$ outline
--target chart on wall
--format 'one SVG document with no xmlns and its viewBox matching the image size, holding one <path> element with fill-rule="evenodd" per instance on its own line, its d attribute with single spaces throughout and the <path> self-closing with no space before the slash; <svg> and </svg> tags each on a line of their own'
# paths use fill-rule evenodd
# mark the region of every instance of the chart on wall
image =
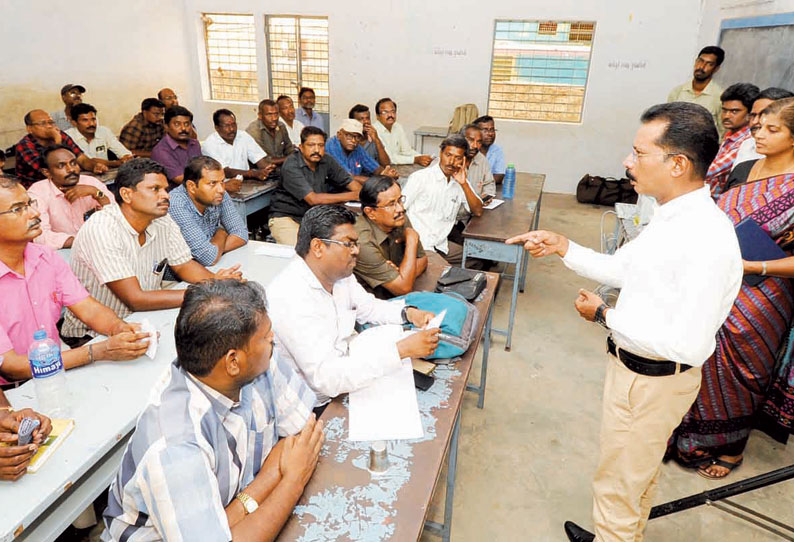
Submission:
<svg viewBox="0 0 794 542">
<path fill-rule="evenodd" d="M 738 82 L 751 82 L 762 89 L 772 86 L 794 90 L 794 62 L 791 55 L 794 50 L 794 12 L 757 17 L 724 20 L 721 25 L 720 46 L 726 51 L 726 58 L 716 78 L 723 87 Z"/>
</svg>

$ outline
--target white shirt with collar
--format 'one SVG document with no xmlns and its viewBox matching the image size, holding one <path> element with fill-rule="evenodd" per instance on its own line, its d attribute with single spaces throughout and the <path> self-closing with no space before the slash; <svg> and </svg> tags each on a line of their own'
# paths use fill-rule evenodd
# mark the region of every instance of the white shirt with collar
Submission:
<svg viewBox="0 0 794 542">
<path fill-rule="evenodd" d="M 563 262 L 578 274 L 621 290 L 615 309 L 607 311 L 606 322 L 618 346 L 641 356 L 674 361 L 699 368 L 715 350 L 717 332 L 726 319 L 738 294 L 743 276 L 743 265 L 735 230 L 730 220 L 711 199 L 708 186 L 671 200 L 658 208 L 650 222 L 636 239 L 623 246 L 613 255 L 601 254 L 571 242 Z"/>
<path fill-rule="evenodd" d="M 247 132 L 238 130 L 234 141 L 231 145 L 224 140 L 217 132 L 213 132 L 201 145 L 202 154 L 213 158 L 219 162 L 225 168 L 231 168 L 241 170 L 249 170 L 249 161 L 254 164 L 268 155 L 266 153 Z"/>
<path fill-rule="evenodd" d="M 302 375 L 317 396 L 317 405 L 323 405 L 338 395 L 365 387 L 377 378 L 402 367 L 395 341 L 383 344 L 381 349 L 364 351 L 350 350 L 350 341 L 356 337 L 355 323 L 401 324 L 404 302 L 379 300 L 364 290 L 352 274 L 334 283 L 332 295 L 326 290 L 302 258 L 297 256 L 267 285 L 268 312 L 273 324 L 276 347 L 279 359 L 289 364 Z"/>
<path fill-rule="evenodd" d="M 401 124 L 395 122 L 389 131 L 379 120 L 374 120 L 372 123 L 378 134 L 393 165 L 413 164 L 414 158 L 420 154 L 412 148 L 405 132 Z"/>
<path fill-rule="evenodd" d="M 131 151 L 126 148 L 107 127 L 98 125 L 93 139 L 90 141 L 73 126 L 65 131 L 88 157 L 109 160 L 108 151 L 112 151 L 119 159 L 126 155 L 130 155 Z"/>
<path fill-rule="evenodd" d="M 419 234 L 422 246 L 448 254 L 448 243 L 447 238 L 457 220 L 460 211 L 471 212 L 465 193 L 461 185 L 453 179 L 448 179 L 441 169 L 439 164 L 435 163 L 410 175 L 402 191 L 405 201 L 405 209 L 414 228 Z"/>
<path fill-rule="evenodd" d="M 296 118 L 293 121 L 292 127 L 290 127 L 284 119 L 280 118 L 281 122 L 283 123 L 287 130 L 289 137 L 291 141 L 294 145 L 299 145 L 301 142 L 300 135 L 305 125 Z"/>
</svg>

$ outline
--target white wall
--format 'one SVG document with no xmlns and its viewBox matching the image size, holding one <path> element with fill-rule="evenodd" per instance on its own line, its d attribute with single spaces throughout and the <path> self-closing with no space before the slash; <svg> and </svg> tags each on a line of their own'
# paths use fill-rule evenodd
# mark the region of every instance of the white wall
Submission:
<svg viewBox="0 0 794 542">
<path fill-rule="evenodd" d="M 473 102 L 485 113 L 488 89 L 494 19 L 499 18 L 596 20 L 597 26 L 583 121 L 580 125 L 498 121 L 498 142 L 504 146 L 508 161 L 514 162 L 519 170 L 547 173 L 547 191 L 573 192 L 579 178 L 587 172 L 621 176 L 621 161 L 630 147 L 640 112 L 648 106 L 664 100 L 670 88 L 688 78 L 697 46 L 699 5 L 691 0 L 639 3 L 630 0 L 560 1 L 530 0 L 431 2 L 416 0 L 381 2 L 350 0 L 345 2 L 273 0 L 265 4 L 255 0 L 225 0 L 223 11 L 255 14 L 259 26 L 265 13 L 328 15 L 329 19 L 331 110 L 332 132 L 354 103 L 361 102 L 374 106 L 376 99 L 387 95 L 398 101 L 398 119 L 409 131 L 421 125 L 446 126 L 455 105 Z M 187 28 L 199 39 L 197 22 L 201 12 L 219 9 L 218 0 L 186 0 Z M 198 105 L 199 129 L 204 134 L 211 128 L 210 113 L 220 105 L 206 102 Z M 251 106 L 234 106 L 242 126 L 256 116 Z M 467 55 L 455 58 L 433 55 L 434 48 L 465 50 Z M 643 67 L 632 70 L 609 68 L 612 61 L 638 63 Z M 199 64 L 194 63 L 193 88 L 200 88 Z M 260 90 L 266 92 L 265 80 Z"/>
<path fill-rule="evenodd" d="M 65 83 L 81 84 L 88 89 L 83 99 L 98 109 L 100 123 L 107 125 L 117 133 L 126 121 L 139 110 L 141 99 L 155 95 L 162 86 L 172 86 L 187 103 L 199 95 L 191 91 L 184 24 L 184 7 L 181 0 L 127 1 L 74 0 L 68 3 L 56 3 L 49 0 L 2 0 L 3 29 L 0 33 L 0 49 L 4 53 L 0 89 L 0 147 L 6 148 L 25 134 L 23 116 L 31 109 L 41 108 L 50 111 L 63 107 L 59 91 Z"/>
<path fill-rule="evenodd" d="M 700 42 L 706 44 L 717 44 L 720 31 L 720 25 L 723 19 L 758 16 L 790 12 L 794 12 L 794 0 L 702 0 L 703 4 L 702 18 L 700 30 Z"/>
</svg>

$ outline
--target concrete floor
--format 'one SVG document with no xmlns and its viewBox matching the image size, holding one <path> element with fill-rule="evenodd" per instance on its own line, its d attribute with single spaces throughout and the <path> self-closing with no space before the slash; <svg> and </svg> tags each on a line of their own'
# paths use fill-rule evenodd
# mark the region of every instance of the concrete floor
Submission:
<svg viewBox="0 0 794 542">
<path fill-rule="evenodd" d="M 504 352 L 504 337 L 494 336 L 490 357 L 485 409 L 477 410 L 475 394 L 467 394 L 463 406 L 452 534 L 454 542 L 566 541 L 562 522 L 572 520 L 592 530 L 590 482 L 597 463 L 599 421 L 605 362 L 605 331 L 581 319 L 572 306 L 579 287 L 593 289 L 594 284 L 567 270 L 557 257 L 530 262 L 527 291 L 519 295 L 512 352 Z M 784 540 L 716 509 L 704 506 L 651 521 L 645 533 L 648 541 L 760 542 Z M 794 464 L 794 444 L 784 447 L 757 431 L 750 438 L 743 465 L 723 481 L 709 481 L 672 463 L 664 464 L 655 503 L 661 503 Z M 573 196 L 546 194 L 543 199 L 540 227 L 560 232 L 589 247 L 599 247 L 599 221 L 604 208 L 577 204 Z M 794 524 L 794 480 L 733 498 L 737 502 L 789 524 Z M 493 325 L 506 326 L 511 284 L 507 281 L 499 293 Z M 443 517 L 444 483 L 440 482 L 429 517 L 439 520 Z M 424 532 L 422 542 L 435 542 L 439 538 Z M 479 374 L 479 366 L 472 371 L 473 379 Z"/>
</svg>

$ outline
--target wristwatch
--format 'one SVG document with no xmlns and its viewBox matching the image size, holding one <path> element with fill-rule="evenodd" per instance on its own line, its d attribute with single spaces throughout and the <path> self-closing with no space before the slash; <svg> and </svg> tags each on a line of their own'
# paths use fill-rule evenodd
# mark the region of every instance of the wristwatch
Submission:
<svg viewBox="0 0 794 542">
<path fill-rule="evenodd" d="M 409 319 L 407 315 L 407 310 L 411 308 L 412 308 L 416 309 L 417 307 L 409 305 L 405 305 L 402 309 L 401 314 L 401 316 L 403 324 L 411 324 L 411 322 Z"/>
<path fill-rule="evenodd" d="M 236 495 L 236 499 L 243 505 L 247 515 L 253 513 L 258 509 L 258 505 L 257 501 L 245 493 L 241 492 Z"/>
<path fill-rule="evenodd" d="M 606 303 L 602 303 L 596 310 L 595 314 L 594 321 L 599 324 L 605 328 L 609 328 L 606 323 L 605 316 L 606 310 L 610 307 Z"/>
</svg>

